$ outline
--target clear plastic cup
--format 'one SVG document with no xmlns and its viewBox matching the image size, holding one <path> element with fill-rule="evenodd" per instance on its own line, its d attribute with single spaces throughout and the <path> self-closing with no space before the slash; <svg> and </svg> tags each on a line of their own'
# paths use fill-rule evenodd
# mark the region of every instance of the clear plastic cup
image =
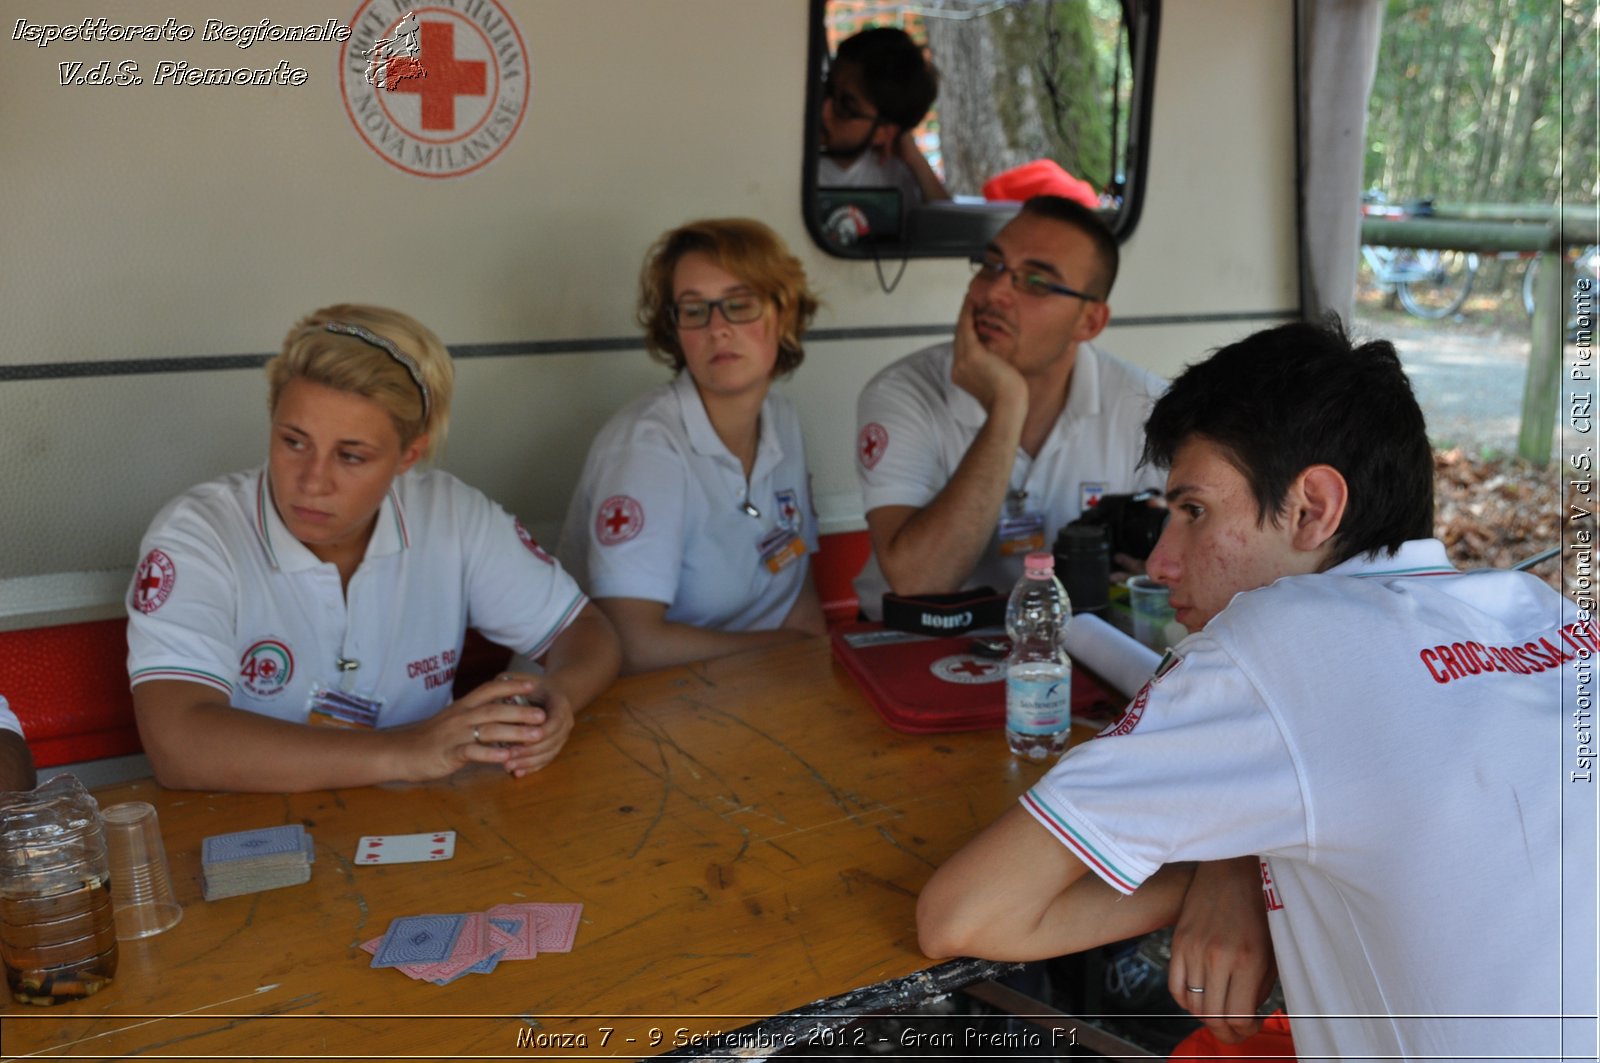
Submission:
<svg viewBox="0 0 1600 1063">
<path fill-rule="evenodd" d="M 1134 623 L 1134 635 L 1137 640 L 1158 653 L 1163 652 L 1185 636 L 1187 632 L 1175 619 L 1175 612 L 1170 604 L 1168 588 L 1146 575 L 1138 575 L 1128 579 L 1129 601 Z"/>
<path fill-rule="evenodd" d="M 168 865 L 155 808 L 147 802 L 125 802 L 102 809 L 110 869 L 111 895 L 115 914 L 116 936 L 119 940 L 145 938 L 169 929 L 181 919 L 182 909 L 175 899 Z"/>
</svg>

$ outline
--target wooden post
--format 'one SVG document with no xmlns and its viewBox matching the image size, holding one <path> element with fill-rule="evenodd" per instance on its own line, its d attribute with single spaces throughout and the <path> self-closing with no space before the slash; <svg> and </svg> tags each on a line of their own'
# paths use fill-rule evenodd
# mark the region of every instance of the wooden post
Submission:
<svg viewBox="0 0 1600 1063">
<path fill-rule="evenodd" d="M 1550 458 L 1560 394 L 1562 353 L 1569 295 L 1565 284 L 1564 255 L 1556 243 L 1556 249 L 1543 251 L 1539 258 L 1539 273 L 1535 287 L 1530 356 L 1526 378 L 1517 453 L 1538 466 L 1545 466 Z"/>
</svg>

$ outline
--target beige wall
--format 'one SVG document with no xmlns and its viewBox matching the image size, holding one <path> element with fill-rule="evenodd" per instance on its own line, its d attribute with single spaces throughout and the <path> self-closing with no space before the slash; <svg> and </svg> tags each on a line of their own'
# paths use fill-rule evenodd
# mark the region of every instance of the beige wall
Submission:
<svg viewBox="0 0 1600 1063">
<path fill-rule="evenodd" d="M 0 182 L 9 208 L 0 217 L 0 366 L 271 352 L 297 316 L 329 301 L 366 300 L 406 308 L 454 344 L 631 337 L 633 287 L 642 251 L 663 228 L 696 215 L 750 214 L 772 223 L 803 257 L 825 301 L 819 328 L 935 323 L 954 317 L 967 270 L 951 260 L 913 262 L 893 295 L 881 293 L 872 265 L 831 259 L 810 244 L 799 211 L 807 4 L 794 0 L 506 0 L 531 55 L 532 97 L 516 141 L 486 169 L 451 181 L 423 180 L 388 167 L 356 136 L 340 100 L 336 43 L 55 43 L 46 48 L 11 39 L 17 21 L 204 21 L 305 23 L 352 16 L 358 3 L 82 3 L 11 0 L 0 23 Z M 1113 305 L 1121 316 L 1282 311 L 1295 305 L 1291 6 L 1270 0 L 1167 5 L 1160 49 L 1149 188 Z M 265 391 L 257 371 L 219 371 L 0 382 L 0 614 L 44 615 L 117 587 L 156 508 L 188 485 L 262 460 Z M 464 359 L 445 466 L 492 494 L 548 537 L 558 525 L 589 439 L 612 410 L 664 375 L 639 351 Z M 831 528 L 860 522 L 851 457 L 855 395 L 870 374 L 920 341 L 817 342 L 788 390 L 802 408 L 817 491 Z M 1254 327 L 1257 322 L 1111 329 L 1108 347 L 1163 372 Z M 162 58 L 209 66 L 305 66 L 310 78 L 300 87 L 153 86 L 147 79 Z M 60 86 L 58 63 L 135 60 L 148 83 L 122 87 Z"/>
</svg>

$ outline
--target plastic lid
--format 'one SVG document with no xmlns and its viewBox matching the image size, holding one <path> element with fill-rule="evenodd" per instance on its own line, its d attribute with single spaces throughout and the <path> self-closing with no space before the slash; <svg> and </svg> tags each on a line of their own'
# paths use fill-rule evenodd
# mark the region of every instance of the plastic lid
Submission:
<svg viewBox="0 0 1600 1063">
<path fill-rule="evenodd" d="M 1024 573 L 1026 578 L 1044 579 L 1053 576 L 1054 564 L 1055 560 L 1053 554 L 1046 552 L 1036 552 L 1026 555 L 1024 565 Z"/>
</svg>

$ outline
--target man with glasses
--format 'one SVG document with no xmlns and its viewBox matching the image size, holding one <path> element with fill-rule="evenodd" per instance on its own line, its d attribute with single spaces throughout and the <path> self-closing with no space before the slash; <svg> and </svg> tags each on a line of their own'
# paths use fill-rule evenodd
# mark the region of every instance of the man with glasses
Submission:
<svg viewBox="0 0 1600 1063">
<path fill-rule="evenodd" d="M 937 95 L 937 75 L 920 48 L 903 30 L 875 27 L 842 41 L 826 79 L 821 112 L 821 139 L 817 183 L 824 188 L 898 188 L 906 204 L 950 199 L 941 181 L 918 149 L 912 131 L 924 120 Z"/>
<path fill-rule="evenodd" d="M 1144 417 L 1164 386 L 1158 377 L 1106 354 L 1091 343 L 1111 317 L 1107 301 L 1119 262 L 1116 241 L 1092 209 L 1058 196 L 1034 196 L 973 262 L 975 272 L 959 314 L 954 341 L 924 349 L 884 369 L 866 386 L 858 403 L 857 461 L 874 555 L 856 585 L 864 612 L 877 619 L 886 588 L 905 596 L 944 593 L 986 585 L 1004 592 L 1020 578 L 1024 554 L 1049 548 L 1060 528 L 1096 504 L 1102 495 L 1161 485 L 1153 470 L 1138 468 Z"/>
</svg>

